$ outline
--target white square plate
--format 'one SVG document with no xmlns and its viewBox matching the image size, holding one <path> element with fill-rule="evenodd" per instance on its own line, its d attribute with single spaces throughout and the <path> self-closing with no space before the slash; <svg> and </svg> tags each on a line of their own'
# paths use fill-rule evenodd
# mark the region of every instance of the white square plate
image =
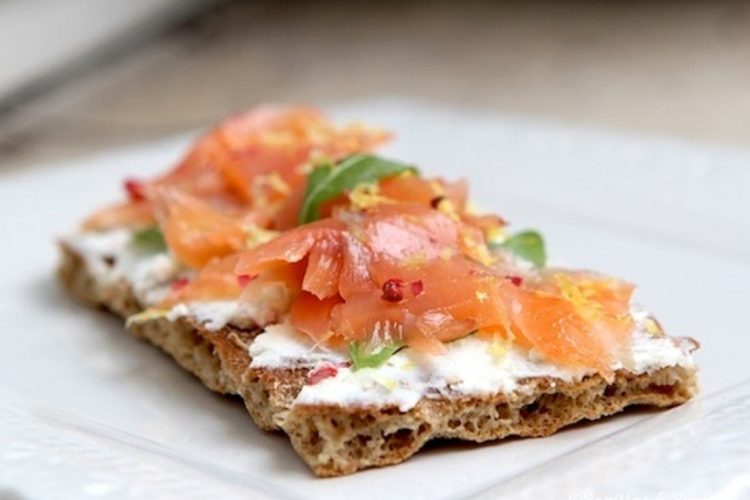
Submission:
<svg viewBox="0 0 750 500">
<path fill-rule="evenodd" d="M 0 199 L 2 203 L 2 333 L 0 343 L 0 495 L 45 498 L 231 498 L 235 497 L 350 498 L 459 498 L 479 495 L 536 498 L 576 496 L 739 496 L 750 495 L 750 154 L 745 151 L 702 147 L 664 138 L 635 138 L 514 118 L 499 118 L 405 101 L 385 100 L 338 107 L 333 114 L 341 118 L 358 118 L 396 130 L 399 138 L 385 153 L 418 163 L 427 174 L 469 178 L 476 203 L 505 215 L 516 226 L 542 229 L 555 260 L 612 273 L 639 284 L 638 300 L 653 309 L 671 334 L 693 336 L 704 344 L 697 356 L 701 369 L 702 394 L 695 402 L 667 412 L 634 411 L 593 424 L 578 425 L 545 439 L 512 439 L 485 445 L 435 444 L 403 464 L 334 479 L 315 479 L 281 436 L 257 431 L 238 401 L 214 395 L 152 347 L 124 333 L 120 320 L 86 309 L 62 294 L 52 275 L 57 258 L 54 238 L 70 230 L 87 212 L 122 195 L 120 181 L 125 175 L 150 176 L 175 162 L 188 138 L 173 139 L 103 154 L 67 164 L 0 173 Z"/>
</svg>

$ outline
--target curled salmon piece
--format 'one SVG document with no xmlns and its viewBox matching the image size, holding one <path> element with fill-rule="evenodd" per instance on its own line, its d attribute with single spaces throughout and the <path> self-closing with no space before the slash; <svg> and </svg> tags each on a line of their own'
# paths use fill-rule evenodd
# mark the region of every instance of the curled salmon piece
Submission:
<svg viewBox="0 0 750 500">
<path fill-rule="evenodd" d="M 573 368 L 583 368 L 592 369 L 609 379 L 613 376 L 612 366 L 618 361 L 626 360 L 633 326 L 629 311 L 630 299 L 634 288 L 631 284 L 611 278 L 606 278 L 586 273 L 563 272 L 559 270 L 545 277 L 541 286 L 532 288 L 518 287 L 509 289 L 505 301 L 515 331 L 532 347 L 550 361 Z"/>
<path fill-rule="evenodd" d="M 426 208 L 440 207 L 444 213 L 457 217 L 461 216 L 465 213 L 467 193 L 467 186 L 465 180 L 452 183 L 439 178 L 426 179 L 418 177 L 409 171 L 401 174 L 381 179 L 376 183 L 365 183 L 323 204 L 320 210 L 321 218 L 332 217 L 338 210 L 366 209 L 386 205 L 416 205 Z M 279 212 L 275 227 L 279 229 L 289 229 L 296 226 L 305 191 L 303 187 L 294 191 L 284 202 Z"/>
<path fill-rule="evenodd" d="M 156 219 L 151 204 L 145 201 L 127 201 L 110 205 L 101 209 L 90 216 L 83 222 L 82 229 L 88 231 L 96 231 L 125 226 L 134 228 L 150 226 L 156 223 Z"/>
<path fill-rule="evenodd" d="M 291 300 L 291 323 L 317 342 L 338 345 L 359 341 L 372 345 L 406 345 L 423 352 L 438 354 L 445 351 L 445 343 L 474 333 L 488 340 L 512 341 L 563 367 L 592 370 L 611 378 L 613 366 L 626 359 L 632 328 L 628 305 L 634 287 L 624 282 L 583 272 L 520 269 L 508 261 L 484 262 L 476 249 L 486 247 L 480 226 L 467 223 L 463 218 L 431 206 L 408 202 L 380 204 L 365 210 L 339 210 L 331 217 L 287 231 L 275 240 L 241 254 L 234 273 L 265 274 L 294 264 L 302 273 L 297 282 L 298 292 Z"/>
<path fill-rule="evenodd" d="M 285 115 L 269 109 L 238 118 L 204 137 L 175 172 L 175 184 L 130 185 L 131 204 L 150 204 L 155 208 L 168 245 L 178 260 L 200 271 L 194 281 L 174 293 L 170 300 L 238 299 L 255 309 L 260 325 L 287 310 L 295 327 L 319 343 L 341 347 L 355 341 L 369 346 L 399 345 L 434 354 L 444 353 L 446 343 L 474 333 L 484 339 L 512 341 L 563 367 L 592 370 L 611 378 L 612 367 L 626 360 L 632 327 L 629 308 L 632 285 L 590 273 L 522 268 L 502 252 L 492 254 L 487 244 L 491 234 L 507 224 L 499 216 L 474 214 L 468 207 L 466 183 L 420 178 L 410 171 L 373 182 L 363 182 L 330 198 L 319 208 L 322 219 L 297 227 L 297 219 L 305 191 L 303 166 L 317 152 L 335 157 L 354 148 L 368 148 L 382 139 L 335 135 L 313 109 L 297 109 Z M 251 235 L 252 229 L 269 227 L 286 230 L 267 239 L 265 234 Z"/>
<path fill-rule="evenodd" d="M 318 109 L 307 106 L 264 106 L 229 118 L 201 138 L 193 149 L 171 173 L 155 182 L 160 183 L 187 183 L 187 187 L 210 192 L 215 186 L 204 176 L 207 171 L 221 179 L 225 193 L 245 204 L 276 201 L 304 182 L 306 173 L 303 166 L 316 156 L 325 156 L 335 160 L 352 153 L 370 151 L 390 139 L 390 133 L 357 125 L 336 128 Z"/>
<path fill-rule="evenodd" d="M 283 313 L 289 309 L 292 297 L 297 296 L 300 292 L 299 284 L 304 273 L 301 266 L 293 264 L 268 271 L 261 276 L 237 275 L 234 272 L 239 256 L 234 254 L 225 257 L 213 258 L 191 278 L 181 278 L 175 281 L 169 294 L 157 307 L 164 309 L 168 309 L 177 304 L 201 301 L 243 301 L 249 305 L 248 311 L 252 311 L 252 317 L 245 318 L 249 325 L 263 326 L 278 321 Z"/>
<path fill-rule="evenodd" d="M 436 211 L 415 205 L 403 205 L 397 209 L 391 206 L 377 207 L 367 213 L 343 214 L 339 217 L 324 219 L 287 231 L 273 241 L 241 254 L 235 273 L 255 275 L 285 263 L 295 263 L 307 258 L 308 263 L 302 289 L 312 293 L 322 299 L 341 292 L 346 296 L 352 291 L 361 288 L 361 284 L 368 281 L 369 271 L 367 267 L 374 254 L 403 266 L 416 265 L 431 259 L 449 257 L 459 250 L 459 234 L 454 220 Z"/>
<path fill-rule="evenodd" d="M 201 268 L 214 258 L 226 256 L 244 248 L 247 237 L 241 218 L 230 216 L 215 209 L 206 203 L 188 194 L 172 189 L 156 189 L 161 222 L 165 240 L 169 248 L 178 261 L 192 268 Z"/>
<path fill-rule="evenodd" d="M 458 212 L 463 212 L 466 206 L 468 194 L 468 186 L 465 180 L 460 180 L 456 182 L 449 182 L 440 178 L 425 179 L 411 175 L 404 175 L 383 180 L 380 184 L 380 192 L 387 198 L 401 202 L 407 202 L 430 206 L 436 208 L 440 202 L 450 201 Z"/>
<path fill-rule="evenodd" d="M 325 342 L 332 339 L 335 335 L 332 330 L 331 315 L 332 309 L 341 303 L 342 299 L 337 296 L 321 299 L 308 292 L 303 292 L 291 303 L 290 314 L 291 320 L 297 329 L 320 342 Z"/>
<path fill-rule="evenodd" d="M 372 335 L 382 335 L 385 341 L 396 341 L 425 352 L 440 353 L 444 351 L 444 343 L 463 337 L 481 328 L 505 331 L 509 323 L 503 303 L 504 282 L 485 270 L 480 265 L 461 255 L 456 255 L 448 259 L 437 258 L 413 267 L 404 267 L 389 259 L 378 259 L 369 263 L 369 269 L 375 292 L 355 294 L 334 309 L 332 318 L 333 330 L 343 333 L 348 338 L 360 341 L 368 339 Z"/>
<path fill-rule="evenodd" d="M 173 283 L 171 292 L 159 306 L 161 308 L 168 308 L 179 303 L 206 300 L 234 300 L 239 298 L 243 289 L 233 270 L 237 262 L 237 255 L 231 255 L 223 258 L 213 258 L 191 279 L 183 278 Z"/>
<path fill-rule="evenodd" d="M 196 197 L 219 210 L 230 212 L 249 208 L 268 212 L 259 217 L 265 228 L 273 224 L 275 213 L 284 199 L 304 184 L 310 163 L 315 157 L 322 156 L 335 160 L 354 153 L 371 151 L 389 140 L 391 135 L 383 130 L 356 124 L 340 127 L 335 125 L 319 110 L 306 106 L 264 106 L 228 118 L 198 139 L 186 156 L 168 173 L 149 181 L 127 180 L 124 188 L 130 200 L 118 207 L 111 207 L 93 215 L 85 225 L 85 229 L 101 229 L 115 225 L 143 225 L 144 221 L 153 222 L 155 206 L 154 193 L 164 188 L 173 188 Z"/>
<path fill-rule="evenodd" d="M 480 327 L 499 327 L 507 322 L 494 276 L 462 253 L 461 223 L 435 209 L 414 204 L 379 206 L 365 212 L 344 213 L 290 230 L 269 243 L 242 253 L 234 273 L 260 275 L 288 264 L 301 263 L 305 269 L 300 285 L 301 295 L 292 304 L 292 323 L 317 341 L 332 339 L 363 340 L 378 336 L 384 341 L 398 342 L 432 352 L 442 351 L 444 342 L 461 337 Z"/>
<path fill-rule="evenodd" d="M 239 257 L 235 272 L 239 275 L 258 275 L 266 271 L 286 264 L 299 262 L 308 255 L 315 246 L 324 246 L 331 242 L 335 241 L 346 227 L 342 221 L 335 219 L 324 219 L 294 229 L 281 234 L 278 238 L 243 253 Z M 328 272 L 325 268 L 318 272 Z"/>
</svg>

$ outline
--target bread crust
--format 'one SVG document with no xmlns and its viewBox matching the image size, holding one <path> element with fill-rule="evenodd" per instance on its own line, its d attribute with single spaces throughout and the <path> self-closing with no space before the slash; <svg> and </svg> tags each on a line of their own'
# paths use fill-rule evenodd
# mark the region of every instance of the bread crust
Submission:
<svg viewBox="0 0 750 500">
<path fill-rule="evenodd" d="M 581 420 L 593 420 L 619 412 L 631 405 L 666 407 L 684 403 L 697 393 L 696 369 L 682 367 L 669 367 L 645 374 L 633 374 L 623 370 L 616 372 L 614 381 L 609 383 L 598 375 L 589 376 L 578 382 L 568 382 L 548 377 L 523 379 L 514 393 L 477 396 L 427 394 L 410 410 L 402 413 L 396 406 L 349 407 L 338 405 L 314 405 L 292 404 L 307 380 L 307 368 L 279 369 L 251 368 L 247 346 L 261 330 L 238 329 L 230 326 L 218 331 L 209 331 L 187 318 L 174 321 L 160 319 L 130 326 L 133 333 L 159 347 L 213 391 L 240 396 L 255 423 L 264 430 L 281 430 L 288 435 L 293 447 L 317 476 L 335 476 L 352 473 L 362 469 L 399 463 L 415 453 L 429 440 L 442 438 L 481 442 L 501 439 L 508 436 L 542 437 Z M 82 257 L 63 243 L 61 264 L 58 273 L 61 283 L 77 298 L 123 317 L 140 312 L 142 308 L 129 285 L 123 281 L 103 286 L 89 273 Z"/>
</svg>

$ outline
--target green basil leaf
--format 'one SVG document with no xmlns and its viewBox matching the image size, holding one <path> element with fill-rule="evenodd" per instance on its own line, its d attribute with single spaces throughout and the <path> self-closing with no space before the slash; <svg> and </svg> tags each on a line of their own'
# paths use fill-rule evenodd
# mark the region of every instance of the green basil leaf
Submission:
<svg viewBox="0 0 750 500">
<path fill-rule="evenodd" d="M 540 233 L 531 230 L 518 233 L 507 239 L 498 245 L 494 245 L 493 247 L 507 250 L 524 260 L 531 262 L 536 267 L 544 267 L 546 262 L 546 253 L 544 241 Z"/>
<path fill-rule="evenodd" d="M 350 343 L 349 348 L 349 353 L 352 363 L 354 371 L 364 368 L 376 368 L 384 363 L 404 345 L 397 343 L 388 344 L 375 351 L 370 351 L 360 343 L 355 341 Z"/>
<path fill-rule="evenodd" d="M 346 158 L 335 166 L 329 165 L 318 166 L 310 173 L 304 198 L 299 216 L 299 223 L 304 224 L 320 219 L 320 207 L 326 202 L 338 196 L 362 183 L 373 182 L 408 171 L 418 173 L 417 169 L 406 164 L 367 154 L 357 154 Z"/>
<path fill-rule="evenodd" d="M 311 193 L 315 191 L 331 173 L 334 168 L 334 164 L 327 160 L 325 162 L 315 165 L 313 169 L 308 176 L 304 199 L 305 200 L 311 197 Z"/>
<path fill-rule="evenodd" d="M 167 247 L 162 233 L 158 226 L 153 226 L 136 231 L 132 237 L 131 242 L 136 248 L 154 252 L 165 251 Z"/>
</svg>

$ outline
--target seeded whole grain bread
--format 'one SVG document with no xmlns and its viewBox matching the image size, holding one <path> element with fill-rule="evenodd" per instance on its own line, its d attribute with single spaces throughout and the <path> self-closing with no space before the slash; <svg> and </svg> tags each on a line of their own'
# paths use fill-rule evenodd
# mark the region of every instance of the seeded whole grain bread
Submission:
<svg viewBox="0 0 750 500">
<path fill-rule="evenodd" d="M 480 442 L 500 439 L 509 436 L 541 437 L 549 435 L 566 426 L 582 420 L 593 420 L 619 412 L 630 405 L 672 406 L 685 402 L 697 392 L 695 368 L 669 367 L 646 374 L 633 374 L 620 369 L 611 384 L 598 375 L 589 376 L 578 382 L 566 382 L 548 377 L 533 377 L 522 381 L 523 390 L 508 394 L 501 393 L 491 396 L 424 397 L 410 411 L 402 412 L 395 406 L 377 407 L 347 407 L 335 405 L 293 405 L 294 399 L 306 382 L 308 369 L 251 369 L 247 346 L 261 330 L 243 330 L 231 327 L 212 332 L 187 319 L 172 322 L 161 319 L 131 326 L 131 332 L 164 350 L 182 367 L 196 376 L 213 391 L 240 396 L 255 423 L 264 430 L 281 430 L 287 434 L 294 448 L 317 476 L 335 476 L 352 473 L 360 469 L 399 463 L 415 453 L 430 439 L 443 438 Z M 62 244 L 62 261 L 57 274 L 63 284 L 75 297 L 124 318 L 142 310 L 128 283 L 123 282 L 102 286 L 89 273 L 82 257 Z"/>
</svg>

